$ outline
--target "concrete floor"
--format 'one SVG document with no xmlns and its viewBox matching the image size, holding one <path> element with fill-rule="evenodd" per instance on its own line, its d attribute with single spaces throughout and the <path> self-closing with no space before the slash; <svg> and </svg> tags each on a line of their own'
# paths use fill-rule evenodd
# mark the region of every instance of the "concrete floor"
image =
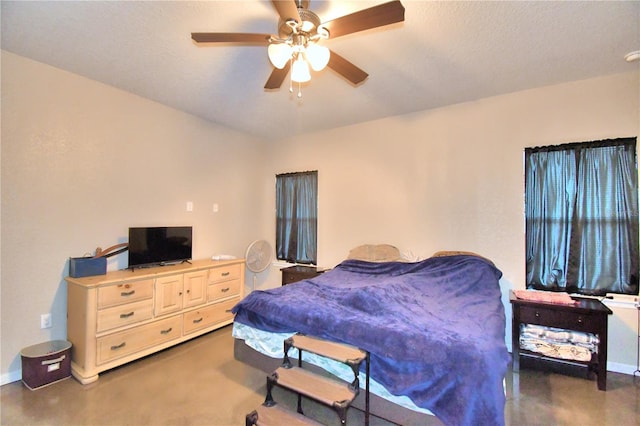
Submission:
<svg viewBox="0 0 640 426">
<path fill-rule="evenodd" d="M 102 374 L 97 382 L 84 386 L 73 379 L 68 379 L 31 392 L 19 381 L 0 387 L 0 425 L 206 425 L 233 426 L 244 425 L 245 415 L 264 401 L 266 374 L 233 359 L 233 340 L 229 326 L 173 348 Z M 609 372 L 607 392 L 598 391 L 595 381 L 541 371 L 523 369 L 519 374 L 507 373 L 507 402 L 505 410 L 506 425 L 640 425 L 640 378 Z M 306 412 L 325 424 L 335 425 L 339 423 L 335 414 L 323 407 L 309 407 Z M 363 414 L 352 408 L 349 412 L 348 425 L 363 425 Z M 281 403 L 295 405 L 293 396 L 283 391 L 273 396 Z M 391 424 L 380 419 L 372 419 L 371 426 L 385 426 Z"/>
</svg>

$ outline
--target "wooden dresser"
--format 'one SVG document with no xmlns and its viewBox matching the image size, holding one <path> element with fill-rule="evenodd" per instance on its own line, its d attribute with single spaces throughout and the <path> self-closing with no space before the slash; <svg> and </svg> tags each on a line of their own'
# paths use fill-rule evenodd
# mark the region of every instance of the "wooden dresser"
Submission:
<svg viewBox="0 0 640 426">
<path fill-rule="evenodd" d="M 599 390 L 606 390 L 608 315 L 612 314 L 611 310 L 597 299 L 585 298 L 572 298 L 578 303 L 574 305 L 568 305 L 529 301 L 517 298 L 511 291 L 510 300 L 513 312 L 512 329 L 512 342 L 513 372 L 519 371 L 520 357 L 528 357 L 548 361 L 585 366 L 597 374 L 597 385 Z M 595 334 L 599 337 L 598 354 L 591 362 L 570 361 L 547 357 L 536 353 L 520 350 L 520 324 L 532 324 L 578 331 Z"/>
<path fill-rule="evenodd" d="M 80 278 L 67 277 L 67 338 L 72 344 L 72 375 L 84 385 L 97 380 L 99 373 L 193 338 L 231 323 L 233 319 L 230 309 L 243 297 L 244 287 L 245 263 L 243 259 L 221 261 L 203 260 L 177 265 L 131 270 L 113 271 L 103 275 Z"/>
</svg>

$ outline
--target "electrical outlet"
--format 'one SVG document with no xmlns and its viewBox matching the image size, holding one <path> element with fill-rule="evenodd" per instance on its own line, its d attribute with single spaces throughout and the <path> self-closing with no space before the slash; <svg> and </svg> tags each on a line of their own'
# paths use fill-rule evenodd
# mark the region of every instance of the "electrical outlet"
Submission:
<svg viewBox="0 0 640 426">
<path fill-rule="evenodd" d="M 49 313 L 45 314 L 42 314 L 41 317 L 41 329 L 50 328 L 52 327 L 52 321 L 51 314 Z"/>
</svg>

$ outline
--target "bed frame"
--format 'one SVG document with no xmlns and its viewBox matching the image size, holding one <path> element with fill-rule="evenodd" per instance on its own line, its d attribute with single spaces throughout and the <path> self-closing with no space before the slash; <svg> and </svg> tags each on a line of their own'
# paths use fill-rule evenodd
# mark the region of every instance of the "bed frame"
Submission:
<svg viewBox="0 0 640 426">
<path fill-rule="evenodd" d="M 409 426 L 428 426 L 443 425 L 443 423 L 434 416 L 424 413 L 417 412 L 393 403 L 372 393 L 370 396 L 370 411 L 371 415 L 400 425 Z M 282 360 L 269 357 L 257 351 L 245 344 L 243 340 L 239 339 L 234 339 L 234 358 L 239 361 L 261 370 L 268 374 L 272 372 L 281 365 Z M 363 411 L 365 405 L 364 396 L 365 392 L 360 392 L 353 404 L 356 409 Z M 305 364 L 305 368 L 320 373 L 324 371 L 319 367 L 309 364 Z"/>
</svg>

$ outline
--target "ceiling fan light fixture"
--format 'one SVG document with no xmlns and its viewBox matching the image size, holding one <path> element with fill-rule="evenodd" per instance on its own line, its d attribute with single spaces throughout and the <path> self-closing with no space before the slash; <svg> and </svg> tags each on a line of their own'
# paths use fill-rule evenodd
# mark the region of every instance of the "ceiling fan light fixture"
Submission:
<svg viewBox="0 0 640 426">
<path fill-rule="evenodd" d="M 269 59 L 274 66 L 279 69 L 283 69 L 286 64 L 291 58 L 292 54 L 292 50 L 291 46 L 285 43 L 273 43 L 268 46 L 268 55 Z"/>
<path fill-rule="evenodd" d="M 300 26 L 300 30 L 303 32 L 310 33 L 315 27 L 314 23 L 313 23 L 309 21 L 303 21 Z"/>
<path fill-rule="evenodd" d="M 307 47 L 305 54 L 307 60 L 311 66 L 314 71 L 320 71 L 324 69 L 327 65 L 329 61 L 330 57 L 330 51 L 327 47 L 318 45 L 314 43 L 310 43 Z"/>
<path fill-rule="evenodd" d="M 310 66 L 317 72 L 329 67 L 354 85 L 359 84 L 367 78 L 368 74 L 346 59 L 322 46 L 315 46 L 319 41 L 347 35 L 404 21 L 405 9 L 400 0 L 391 0 L 379 5 L 362 9 L 356 12 L 338 17 L 323 23 L 317 15 L 308 9 L 309 0 L 272 0 L 271 2 L 279 16 L 277 35 L 253 33 L 191 33 L 191 38 L 197 43 L 234 43 L 254 45 L 268 45 L 268 59 L 274 67 L 264 87 L 266 89 L 276 89 L 280 88 L 286 76 L 291 75 L 291 82 L 301 83 L 310 81 Z M 625 58 L 632 61 L 636 58 L 632 55 Z M 289 90 L 292 92 L 292 83 Z"/>
<path fill-rule="evenodd" d="M 319 17 L 313 12 L 305 8 L 298 8 L 298 10 L 301 21 L 298 27 L 298 31 L 301 31 L 307 33 L 311 33 L 319 26 L 321 22 Z"/>
<path fill-rule="evenodd" d="M 297 58 L 293 63 L 291 78 L 293 82 L 302 83 L 310 81 L 311 77 L 308 63 L 304 60 L 303 56 L 299 54 Z"/>
</svg>

